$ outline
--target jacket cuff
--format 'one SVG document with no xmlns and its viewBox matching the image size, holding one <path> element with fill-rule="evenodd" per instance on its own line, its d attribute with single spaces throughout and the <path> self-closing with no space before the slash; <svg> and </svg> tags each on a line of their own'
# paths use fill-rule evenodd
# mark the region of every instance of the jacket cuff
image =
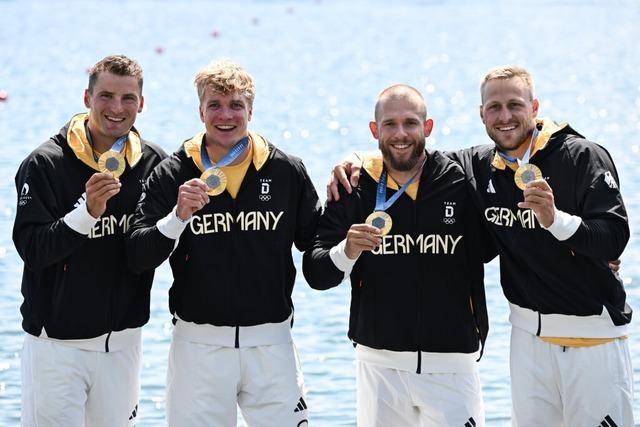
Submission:
<svg viewBox="0 0 640 427">
<path fill-rule="evenodd" d="M 156 225 L 159 231 L 165 236 L 170 239 L 177 240 L 180 236 L 183 231 L 189 223 L 191 219 L 183 221 L 177 217 L 176 210 L 175 206 L 174 209 L 166 216 L 158 221 Z"/>
<path fill-rule="evenodd" d="M 349 276 L 355 263 L 356 263 L 357 259 L 351 259 L 347 256 L 345 251 L 346 245 L 346 238 L 337 245 L 330 249 L 329 255 L 336 268 L 345 273 L 345 277 Z"/>
<path fill-rule="evenodd" d="M 578 229 L 582 221 L 580 217 L 573 215 L 557 209 L 555 209 L 553 224 L 546 228 L 542 226 L 560 241 L 568 240 Z"/>
<path fill-rule="evenodd" d="M 77 207 L 65 215 L 63 219 L 64 223 L 70 228 L 80 234 L 84 235 L 88 235 L 98 220 L 98 218 L 95 218 L 88 212 L 85 201 Z"/>
</svg>

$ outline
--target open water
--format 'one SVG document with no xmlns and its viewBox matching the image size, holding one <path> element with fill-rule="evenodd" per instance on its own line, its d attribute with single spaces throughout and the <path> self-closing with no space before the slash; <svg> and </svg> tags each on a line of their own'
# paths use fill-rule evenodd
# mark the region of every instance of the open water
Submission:
<svg viewBox="0 0 640 427">
<path fill-rule="evenodd" d="M 192 78 L 199 68 L 215 58 L 229 57 L 243 63 L 258 81 L 252 126 L 285 150 L 303 158 L 321 196 L 331 166 L 349 151 L 376 147 L 367 129 L 377 92 L 392 83 L 405 82 L 423 91 L 437 127 L 427 143 L 438 149 L 450 150 L 488 141 L 478 115 L 480 76 L 492 65 L 516 62 L 530 69 L 536 78 L 538 95 L 542 102 L 541 115 L 568 122 L 584 135 L 606 146 L 616 160 L 633 233 L 623 257 L 623 273 L 631 306 L 640 310 L 639 216 L 640 192 L 640 0 L 524 1 L 491 0 L 371 1 L 258 1 L 105 0 L 93 1 L 0 0 L 0 87 L 9 97 L 0 103 L 0 409 L 0 425 L 18 426 L 20 407 L 20 351 L 23 339 L 19 315 L 21 264 L 10 237 L 16 202 L 13 177 L 21 159 L 56 131 L 75 113 L 83 110 L 82 94 L 87 82 L 86 68 L 107 54 L 123 53 L 139 60 L 145 70 L 145 110 L 136 122 L 143 135 L 172 152 L 182 140 L 201 130 Z M 302 358 L 314 426 L 355 426 L 355 386 L 352 347 L 346 337 L 349 294 L 347 285 L 322 293 L 310 289 L 299 276 L 294 294 L 297 321 L 293 333 Z M 166 294 L 172 278 L 167 264 L 159 269 L 152 293 L 152 319 L 144 330 L 144 342 L 140 426 L 163 426 L 165 374 L 171 327 Z M 486 283 L 492 329 L 480 368 L 489 426 L 509 426 L 508 331 L 507 312 L 495 262 L 487 267 Z M 630 341 L 637 383 L 640 379 L 640 321 L 634 320 Z M 640 417 L 640 405 L 636 399 L 636 414 Z"/>
</svg>

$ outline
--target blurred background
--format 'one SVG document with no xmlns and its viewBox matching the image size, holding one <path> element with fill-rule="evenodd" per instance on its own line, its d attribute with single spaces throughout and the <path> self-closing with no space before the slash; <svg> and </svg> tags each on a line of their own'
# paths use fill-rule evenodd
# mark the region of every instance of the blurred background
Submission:
<svg viewBox="0 0 640 427">
<path fill-rule="evenodd" d="M 640 26 L 640 0 L 547 0 L 364 1 L 314 0 L 289 1 L 253 0 L 221 1 L 137 0 L 72 1 L 52 0 L 0 0 L 0 216 L 0 425 L 18 426 L 20 410 L 20 351 L 23 339 L 19 309 L 22 263 L 10 239 L 17 198 L 13 178 L 20 162 L 30 151 L 58 131 L 73 114 L 84 110 L 82 96 L 87 84 L 87 68 L 106 55 L 120 53 L 139 60 L 144 69 L 145 109 L 135 124 L 143 136 L 173 153 L 182 141 L 203 129 L 197 114 L 198 100 L 192 81 L 197 70 L 215 58 L 227 57 L 242 63 L 256 79 L 257 91 L 251 126 L 287 152 L 302 157 L 323 201 L 330 167 L 351 151 L 376 148 L 366 125 L 372 117 L 375 98 L 382 88 L 400 82 L 416 86 L 424 95 L 436 128 L 427 142 L 431 148 L 450 150 L 489 142 L 478 114 L 480 78 L 491 66 L 515 62 L 533 72 L 542 116 L 569 123 L 585 136 L 607 147 L 616 162 L 633 233 L 623 257 L 622 271 L 630 305 L 640 310 L 639 217 L 640 191 Z M 309 289 L 300 273 L 294 293 L 296 308 L 295 342 L 301 354 L 313 426 L 355 426 L 355 384 L 352 346 L 346 337 L 349 296 L 349 284 L 322 293 Z M 164 425 L 164 387 L 171 326 L 166 296 L 172 275 L 166 263 L 158 270 L 152 293 L 152 321 L 143 329 L 144 348 L 139 426 Z M 488 426 L 510 426 L 507 307 L 499 285 L 497 261 L 487 267 L 486 281 L 491 325 L 486 351 L 480 365 Z M 630 339 L 637 388 L 640 383 L 640 325 L 635 318 Z M 640 405 L 636 399 L 636 417 L 640 417 Z M 300 253 L 294 255 L 300 272 Z"/>
</svg>

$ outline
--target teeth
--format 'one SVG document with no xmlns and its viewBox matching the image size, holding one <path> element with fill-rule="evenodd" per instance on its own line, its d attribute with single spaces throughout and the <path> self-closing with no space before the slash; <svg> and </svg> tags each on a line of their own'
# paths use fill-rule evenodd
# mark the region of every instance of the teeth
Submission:
<svg viewBox="0 0 640 427">
<path fill-rule="evenodd" d="M 125 120 L 124 118 L 118 118 L 110 116 L 106 116 L 107 119 L 111 121 L 121 122 Z"/>
<path fill-rule="evenodd" d="M 218 129 L 225 130 L 233 129 L 235 127 L 232 125 L 218 125 L 216 126 Z"/>
<path fill-rule="evenodd" d="M 393 144 L 392 146 L 397 149 L 401 149 L 408 148 L 409 146 L 409 144 Z"/>
<path fill-rule="evenodd" d="M 508 131 L 512 130 L 516 128 L 516 126 L 510 126 L 506 127 L 499 127 L 498 130 L 503 131 Z"/>
</svg>

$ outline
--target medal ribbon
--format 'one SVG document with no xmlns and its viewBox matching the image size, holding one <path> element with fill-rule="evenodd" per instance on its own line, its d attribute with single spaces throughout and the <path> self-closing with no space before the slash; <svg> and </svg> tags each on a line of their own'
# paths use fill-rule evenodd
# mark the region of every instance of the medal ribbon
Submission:
<svg viewBox="0 0 640 427">
<path fill-rule="evenodd" d="M 385 201 L 386 197 L 387 179 L 388 175 L 386 169 L 383 169 L 382 173 L 378 182 L 376 194 L 376 203 L 374 211 L 385 211 L 394 204 L 397 200 L 406 190 L 422 170 L 427 158 L 425 158 L 421 166 L 415 174 L 403 185 L 389 199 Z"/>
<path fill-rule="evenodd" d="M 518 158 L 514 156 L 510 156 L 501 150 L 498 149 L 497 151 L 500 157 L 512 163 L 516 163 L 520 166 L 529 163 L 530 153 L 536 139 L 539 133 L 537 126 L 535 126 L 532 134 L 528 148 L 524 154 L 522 159 L 518 159 Z"/>
<path fill-rule="evenodd" d="M 124 145 L 128 138 L 128 133 L 120 137 L 114 142 L 109 151 L 113 151 L 117 153 L 121 152 L 124 146 Z M 95 162 L 98 162 L 98 157 L 93 149 L 93 142 L 91 134 L 88 129 L 86 122 L 85 125 L 85 133 L 90 144 L 92 148 L 92 154 Z"/>
<path fill-rule="evenodd" d="M 220 168 L 226 166 L 236 160 L 243 151 L 247 148 L 249 141 L 249 137 L 245 137 L 237 142 L 221 160 L 217 164 L 213 164 L 210 159 L 208 155 L 204 141 L 201 145 L 201 159 L 203 165 L 206 171 L 211 168 Z"/>
</svg>

